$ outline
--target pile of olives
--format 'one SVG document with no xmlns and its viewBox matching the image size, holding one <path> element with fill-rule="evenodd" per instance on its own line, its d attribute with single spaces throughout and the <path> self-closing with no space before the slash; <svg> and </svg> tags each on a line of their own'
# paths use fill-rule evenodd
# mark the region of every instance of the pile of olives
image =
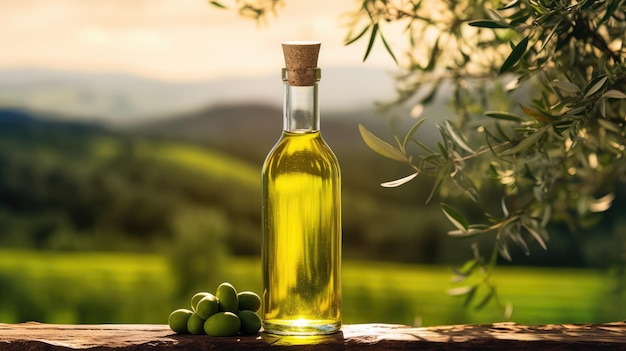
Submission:
<svg viewBox="0 0 626 351">
<path fill-rule="evenodd" d="M 191 299 L 191 310 L 182 308 L 174 311 L 169 315 L 168 322 L 169 326 L 174 332 L 182 334 L 189 333 L 197 335 L 221 336 L 254 335 L 258 333 L 262 324 L 257 312 L 261 306 L 261 299 L 257 294 L 251 291 L 237 292 L 231 283 L 224 282 L 218 286 L 215 294 L 204 292 L 197 292 Z"/>
</svg>

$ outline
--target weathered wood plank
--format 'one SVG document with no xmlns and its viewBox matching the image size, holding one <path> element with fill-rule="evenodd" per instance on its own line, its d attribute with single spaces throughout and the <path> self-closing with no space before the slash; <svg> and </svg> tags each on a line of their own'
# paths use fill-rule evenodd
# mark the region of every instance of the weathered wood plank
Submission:
<svg viewBox="0 0 626 351">
<path fill-rule="evenodd" d="M 345 325 L 340 333 L 323 337 L 277 337 L 261 333 L 255 336 L 220 338 L 189 335 L 176 335 L 165 325 L 132 325 L 114 324 L 92 325 L 61 325 L 34 323 L 12 324 L 0 324 L 0 351 L 27 351 L 50 350 L 58 351 L 77 350 L 159 351 L 172 350 L 261 350 L 273 348 L 300 350 L 422 350 L 569 350 L 626 350 L 626 321 L 604 324 L 582 325 L 559 325 L 525 326 L 512 323 L 500 323 L 488 325 L 461 325 L 415 328 L 400 325 L 374 324 Z"/>
</svg>

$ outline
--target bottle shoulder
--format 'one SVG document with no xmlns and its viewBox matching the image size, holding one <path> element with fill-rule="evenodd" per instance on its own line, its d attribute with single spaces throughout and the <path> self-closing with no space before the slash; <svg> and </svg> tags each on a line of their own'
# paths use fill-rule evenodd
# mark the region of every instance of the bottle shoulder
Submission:
<svg viewBox="0 0 626 351">
<path fill-rule="evenodd" d="M 309 133 L 305 133 L 283 132 L 283 133 L 266 158 L 265 163 L 284 163 L 297 164 L 318 163 L 326 163 L 338 168 L 338 160 L 335 154 L 330 147 L 324 140 L 319 131 Z"/>
<path fill-rule="evenodd" d="M 318 151 L 326 151 L 334 154 L 331 148 L 324 139 L 319 131 L 309 132 L 292 132 L 284 131 L 274 147 L 274 149 L 278 148 L 296 151 L 304 151 L 308 150 L 313 152 Z"/>
</svg>

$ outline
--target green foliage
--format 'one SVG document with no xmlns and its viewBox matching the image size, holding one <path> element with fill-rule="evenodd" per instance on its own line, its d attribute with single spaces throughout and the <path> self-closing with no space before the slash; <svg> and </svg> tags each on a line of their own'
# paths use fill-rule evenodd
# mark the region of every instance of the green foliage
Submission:
<svg viewBox="0 0 626 351">
<path fill-rule="evenodd" d="M 593 0 L 568 1 L 519 0 L 405 1 L 362 0 L 352 17 L 351 28 L 345 40 L 346 46 L 361 40 L 368 40 L 364 58 L 368 58 L 378 37 L 394 61 L 399 62 L 397 81 L 398 99 L 382 106 L 387 110 L 406 103 L 415 105 L 418 111 L 433 101 L 443 87 L 451 86 L 451 105 L 457 118 L 438 125 L 441 139 L 433 149 L 412 137 L 422 120 L 405 135 L 395 133 L 395 145 L 387 142 L 360 125 L 360 131 L 366 144 L 380 155 L 406 164 L 414 171 L 411 175 L 382 184 L 390 188 L 406 184 L 420 174 L 431 175 L 436 181 L 427 202 L 437 195 L 462 201 L 452 195 L 459 192 L 482 209 L 483 217 L 478 224 L 471 224 L 462 213 L 447 205 L 442 206 L 443 212 L 457 229 L 449 232 L 455 236 L 493 234 L 493 250 L 506 260 L 511 260 L 510 243 L 516 244 L 524 253 L 529 254 L 529 241 L 534 241 L 543 249 L 547 248 L 548 224 L 562 222 L 568 224 L 570 232 L 596 224 L 600 214 L 610 209 L 616 197 L 617 184 L 626 183 L 626 47 L 626 3 L 622 0 L 597 1 Z M 382 34 L 386 25 L 403 25 L 408 47 L 399 61 Z M 496 103 L 490 96 L 504 96 L 510 97 L 506 105 L 494 110 Z M 623 252 L 614 258 L 621 266 L 625 265 Z M 467 288 L 463 293 L 472 298 L 475 290 Z M 407 148 L 407 141 L 416 145 L 417 150 Z M 496 188 L 500 196 L 484 196 L 492 193 Z"/>
<path fill-rule="evenodd" d="M 615 182 L 625 182 L 626 155 L 626 71 L 623 42 L 626 37 L 626 4 L 622 1 L 596 1 L 564 2 L 530 1 L 493 2 L 474 0 L 455 2 L 430 2 L 427 10 L 419 0 L 406 4 L 374 0 L 365 2 L 354 17 L 376 24 L 383 22 L 406 22 L 409 42 L 408 60 L 400 66 L 407 72 L 399 77 L 399 98 L 389 106 L 409 102 L 420 105 L 430 103 L 444 80 L 453 82 L 453 104 L 457 114 L 457 124 L 447 121 L 439 127 L 442 140 L 434 151 L 417 142 L 423 152 L 411 156 L 403 143 L 394 148 L 362 128 L 365 144 L 383 156 L 406 163 L 418 174 L 433 174 L 436 178 L 434 194 L 450 181 L 472 201 L 485 208 L 484 215 L 488 224 L 469 224 L 461 213 L 443 203 L 442 210 L 456 228 L 450 235 L 463 237 L 496 232 L 494 251 L 511 261 L 509 242 L 515 243 L 526 254 L 530 253 L 527 240 L 535 240 L 545 251 L 548 238 L 547 224 L 563 220 L 573 228 L 586 225 L 590 218 L 609 209 L 615 197 Z M 472 87 L 473 83 L 483 84 L 496 79 L 513 79 L 508 91 L 512 95 L 519 91 L 524 95 L 519 114 L 516 109 L 489 111 L 488 90 Z M 488 212 L 489 201 L 479 195 L 484 172 L 501 191 L 501 216 Z M 456 291 L 472 299 L 477 285 Z M 440 33 L 433 40 L 429 41 L 428 30 Z M 479 264 L 480 257 L 467 262 L 471 268 Z M 444 13 L 432 11 L 431 6 L 438 6 Z M 402 185 L 404 178 L 387 184 Z M 482 301 L 490 301 L 491 289 Z M 412 129 L 404 138 L 411 141 Z M 426 57 L 427 64 L 418 63 Z M 371 39 L 367 51 L 372 49 Z"/>
</svg>

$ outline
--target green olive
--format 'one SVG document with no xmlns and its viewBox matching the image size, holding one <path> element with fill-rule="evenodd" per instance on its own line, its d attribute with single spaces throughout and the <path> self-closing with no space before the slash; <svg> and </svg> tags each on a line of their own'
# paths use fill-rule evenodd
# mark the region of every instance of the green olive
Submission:
<svg viewBox="0 0 626 351">
<path fill-rule="evenodd" d="M 168 321 L 169 326 L 174 332 L 183 334 L 189 332 L 187 326 L 190 316 L 194 313 L 190 310 L 186 309 L 177 309 L 172 312 L 169 316 Z"/>
<path fill-rule="evenodd" d="M 194 294 L 192 298 L 191 299 L 191 307 L 192 311 L 196 312 L 196 307 L 199 301 L 204 297 L 209 295 L 213 296 L 213 294 L 206 292 L 199 292 L 195 294 Z"/>
<path fill-rule="evenodd" d="M 219 311 L 226 312 L 231 312 L 235 313 L 238 311 L 239 305 L 237 293 L 235 289 L 232 284 L 226 282 L 219 285 L 216 291 L 215 295 L 219 301 Z"/>
<path fill-rule="evenodd" d="M 261 319 L 258 314 L 250 310 L 240 310 L 237 314 L 241 322 L 240 330 L 242 334 L 247 335 L 256 335 L 261 328 L 262 323 Z"/>
<path fill-rule="evenodd" d="M 203 327 L 205 320 L 200 317 L 197 313 L 193 313 L 189 318 L 188 322 L 187 323 L 187 328 L 189 332 L 189 333 L 197 335 L 204 334 L 204 329 Z"/>
<path fill-rule="evenodd" d="M 237 334 L 240 328 L 241 324 L 239 317 L 235 314 L 231 312 L 218 312 L 207 319 L 204 323 L 204 331 L 207 335 L 211 336 L 222 337 L 229 336 L 233 336 Z"/>
<path fill-rule="evenodd" d="M 211 294 L 210 294 L 200 299 L 196 306 L 196 312 L 202 319 L 206 320 L 212 315 L 218 312 L 219 306 L 218 298 Z"/>
<path fill-rule="evenodd" d="M 255 293 L 251 291 L 246 291 L 238 293 L 239 306 L 239 310 L 249 310 L 254 312 L 258 311 L 261 306 L 261 300 L 259 296 Z"/>
</svg>

